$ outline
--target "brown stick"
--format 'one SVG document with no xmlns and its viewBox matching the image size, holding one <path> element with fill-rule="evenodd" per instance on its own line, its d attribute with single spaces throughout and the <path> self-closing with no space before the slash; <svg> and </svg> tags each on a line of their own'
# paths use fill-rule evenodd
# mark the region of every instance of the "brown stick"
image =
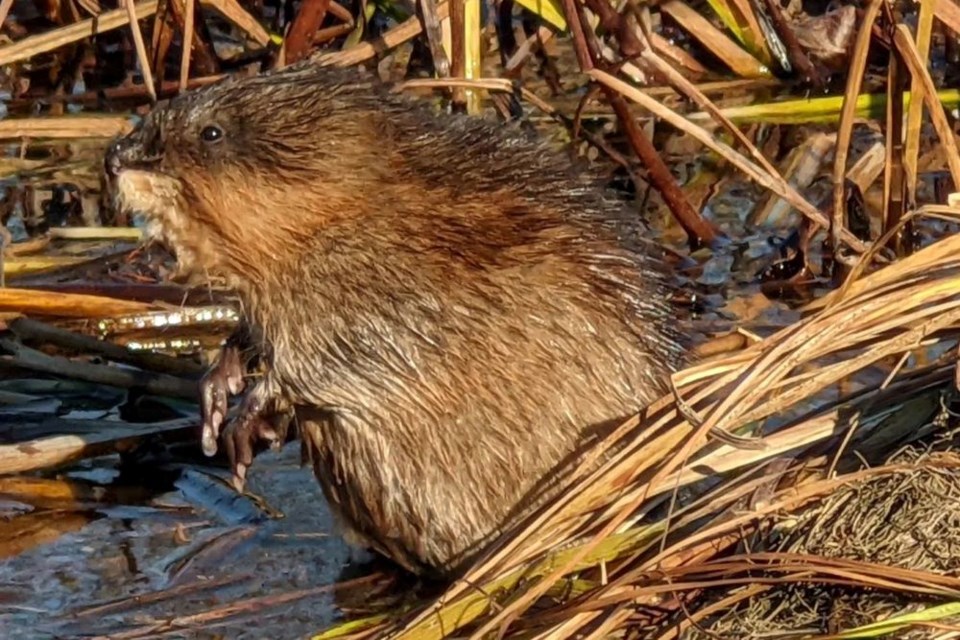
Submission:
<svg viewBox="0 0 960 640">
<path fill-rule="evenodd" d="M 717 239 L 717 231 L 692 206 L 676 182 L 674 177 L 652 143 L 642 131 L 630 113 L 627 103 L 621 95 L 604 86 L 605 96 L 617 115 L 632 148 L 648 171 L 651 183 L 660 193 L 668 207 L 688 236 L 688 240 L 692 248 L 712 243 Z"/>
<path fill-rule="evenodd" d="M 111 361 L 132 365 L 145 370 L 166 373 L 171 375 L 198 378 L 204 371 L 204 367 L 187 359 L 173 357 L 157 353 L 135 351 L 113 343 L 63 329 L 32 319 L 22 317 L 9 322 L 9 328 L 23 343 L 36 342 L 55 345 L 69 350 L 91 354 L 98 354 Z"/>
<path fill-rule="evenodd" d="M 686 198 L 669 169 L 652 143 L 638 126 L 622 96 L 604 85 L 603 92 L 618 118 L 632 148 L 647 170 L 650 178 L 650 182 L 661 195 L 673 215 L 688 236 L 688 242 L 693 247 L 713 243 L 718 237 L 717 230 L 695 210 Z M 622 55 L 629 57 L 628 52 L 635 56 L 643 53 L 644 47 L 626 21 L 605 2 L 594 0 L 585 0 L 600 17 L 606 29 L 618 34 Z M 574 38 L 578 58 L 584 73 L 595 67 L 592 51 L 588 48 L 586 35 L 581 23 L 582 15 L 576 4 L 576 0 L 564 0 L 564 7 Z"/>
<path fill-rule="evenodd" d="M 310 49 L 314 35 L 321 25 L 327 13 L 331 0 L 305 0 L 292 24 L 285 42 L 285 52 L 287 64 L 295 63 L 307 55 Z"/>
<path fill-rule="evenodd" d="M 122 388 L 140 387 L 148 394 L 193 400 L 198 399 L 198 389 L 196 381 L 173 376 L 119 368 L 76 361 L 61 357 L 49 356 L 9 338 L 0 338 L 0 347 L 10 355 L 0 357 L 0 365 L 11 366 L 43 373 L 60 376 Z"/>
</svg>

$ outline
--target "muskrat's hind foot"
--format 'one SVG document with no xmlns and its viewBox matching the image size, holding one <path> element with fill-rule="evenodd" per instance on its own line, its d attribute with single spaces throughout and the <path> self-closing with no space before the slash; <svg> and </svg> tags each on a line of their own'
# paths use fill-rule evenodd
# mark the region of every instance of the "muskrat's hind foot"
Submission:
<svg viewBox="0 0 960 640">
<path fill-rule="evenodd" d="M 206 456 L 213 456 L 217 451 L 217 442 L 221 427 L 226 419 L 229 398 L 241 392 L 245 386 L 243 378 L 245 370 L 241 360 L 239 347 L 228 342 L 221 350 L 216 364 L 208 370 L 200 382 L 202 434 L 202 447 Z"/>
</svg>

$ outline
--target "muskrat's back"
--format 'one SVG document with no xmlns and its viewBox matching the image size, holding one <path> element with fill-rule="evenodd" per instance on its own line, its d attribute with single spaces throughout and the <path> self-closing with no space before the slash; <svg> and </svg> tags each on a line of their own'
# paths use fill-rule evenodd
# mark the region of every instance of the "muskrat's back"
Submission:
<svg viewBox="0 0 960 640">
<path fill-rule="evenodd" d="M 350 71 L 304 68 L 215 86 L 171 102 L 127 140 L 130 170 L 120 171 L 117 194 L 127 206 L 144 211 L 190 267 L 224 276 L 240 291 L 248 320 L 263 337 L 271 368 L 255 392 L 278 394 L 295 406 L 303 445 L 331 505 L 355 537 L 412 569 L 456 570 L 517 515 L 549 495 L 551 470 L 571 462 L 589 435 L 634 413 L 665 391 L 665 379 L 684 357 L 663 265 L 651 255 L 632 216 L 574 168 L 564 155 L 515 131 L 473 118 L 436 115 L 415 101 L 388 93 Z"/>
</svg>

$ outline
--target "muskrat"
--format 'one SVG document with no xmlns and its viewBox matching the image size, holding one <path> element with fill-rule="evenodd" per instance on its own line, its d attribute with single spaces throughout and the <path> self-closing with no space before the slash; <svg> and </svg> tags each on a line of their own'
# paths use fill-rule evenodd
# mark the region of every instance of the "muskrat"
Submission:
<svg viewBox="0 0 960 640">
<path fill-rule="evenodd" d="M 357 70 L 319 67 L 310 62 L 247 78 L 229 78 L 157 106 L 131 134 L 112 143 L 105 158 L 119 207 L 145 215 L 150 232 L 170 245 L 183 269 L 220 277 L 240 295 L 243 314 L 266 361 L 266 372 L 249 393 L 244 426 L 221 434 L 233 456 L 252 439 L 278 437 L 262 415 L 272 400 L 294 411 L 303 451 L 349 540 L 373 548 L 414 572 L 456 573 L 517 517 L 551 496 L 552 474 L 575 463 L 585 441 L 636 413 L 666 391 L 668 377 L 686 357 L 667 268 L 633 215 L 565 154 L 517 127 L 470 116 L 437 113 L 425 100 L 400 95 Z M 204 418 L 207 437 L 214 440 L 223 417 L 223 396 L 211 400 L 207 381 Z M 228 375 L 217 384 L 236 394 L 243 384 Z"/>
</svg>

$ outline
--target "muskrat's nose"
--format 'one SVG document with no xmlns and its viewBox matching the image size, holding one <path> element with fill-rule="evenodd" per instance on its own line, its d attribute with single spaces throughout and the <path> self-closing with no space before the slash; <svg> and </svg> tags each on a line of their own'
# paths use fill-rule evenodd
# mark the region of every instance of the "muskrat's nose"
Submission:
<svg viewBox="0 0 960 640">
<path fill-rule="evenodd" d="M 132 142 L 129 137 L 122 137 L 115 140 L 107 147 L 104 160 L 104 169 L 109 177 L 117 177 L 125 165 L 129 164 L 129 156 L 131 152 Z"/>
</svg>

